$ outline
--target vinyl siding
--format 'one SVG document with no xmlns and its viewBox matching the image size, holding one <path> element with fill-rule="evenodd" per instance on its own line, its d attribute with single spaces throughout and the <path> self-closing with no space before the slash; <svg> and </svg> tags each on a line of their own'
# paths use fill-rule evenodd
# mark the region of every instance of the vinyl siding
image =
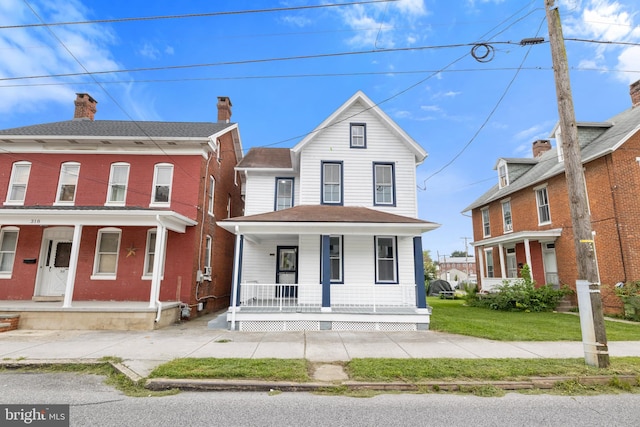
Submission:
<svg viewBox="0 0 640 427">
<path fill-rule="evenodd" d="M 272 174 L 260 172 L 250 172 L 247 177 L 245 189 L 245 215 L 252 215 L 262 213 L 270 212 L 274 211 L 276 184 L 276 177 L 294 177 L 294 204 L 298 206 L 300 198 L 300 190 L 299 179 L 292 174 L 280 173 L 274 173 Z"/>
</svg>

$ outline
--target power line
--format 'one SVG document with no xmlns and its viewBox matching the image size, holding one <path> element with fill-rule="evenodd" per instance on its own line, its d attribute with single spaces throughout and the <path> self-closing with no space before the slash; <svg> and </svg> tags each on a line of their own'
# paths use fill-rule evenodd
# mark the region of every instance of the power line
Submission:
<svg viewBox="0 0 640 427">
<path fill-rule="evenodd" d="M 82 21 L 74 21 L 50 23 L 45 23 L 42 19 L 40 23 L 0 26 L 0 29 L 7 29 L 60 26 L 77 25 L 116 23 L 138 21 L 165 20 L 220 16 L 239 15 L 261 13 L 267 13 L 293 11 L 338 7 L 382 3 L 396 2 L 401 0 L 370 0 L 366 1 L 361 1 L 345 3 L 337 3 L 317 5 L 286 7 L 267 9 L 259 9 L 235 11 L 230 11 L 203 13 L 141 17 L 118 18 Z"/>
</svg>

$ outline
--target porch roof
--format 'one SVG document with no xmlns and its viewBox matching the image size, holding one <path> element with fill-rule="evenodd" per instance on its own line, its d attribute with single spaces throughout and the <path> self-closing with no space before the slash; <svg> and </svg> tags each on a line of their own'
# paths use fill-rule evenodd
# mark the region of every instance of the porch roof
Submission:
<svg viewBox="0 0 640 427">
<path fill-rule="evenodd" d="M 414 218 L 389 213 L 363 207 L 347 206 L 301 205 L 284 210 L 240 217 L 230 218 L 220 221 L 216 224 L 231 232 L 238 232 L 244 234 L 309 234 L 328 233 L 351 234 L 377 234 L 416 235 L 437 228 L 439 224 Z"/>
<path fill-rule="evenodd" d="M 166 226 L 169 230 L 180 233 L 184 233 L 187 226 L 193 226 L 198 223 L 174 211 L 126 207 L 84 206 L 5 206 L 0 209 L 0 227 L 10 225 L 67 226 L 81 225 L 86 226 L 143 226 L 154 227 L 160 224 Z"/>
<path fill-rule="evenodd" d="M 482 246 L 494 246 L 500 244 L 506 244 L 520 242 L 526 240 L 549 241 L 553 241 L 562 234 L 562 228 L 555 229 L 530 231 L 524 231 L 505 234 L 500 236 L 492 237 L 475 242 L 471 242 L 471 245 L 475 247 Z"/>
</svg>

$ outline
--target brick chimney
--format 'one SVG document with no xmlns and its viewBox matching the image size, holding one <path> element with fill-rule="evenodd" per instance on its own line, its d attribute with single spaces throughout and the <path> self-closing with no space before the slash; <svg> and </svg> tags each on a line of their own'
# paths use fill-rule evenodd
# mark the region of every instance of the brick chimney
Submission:
<svg viewBox="0 0 640 427">
<path fill-rule="evenodd" d="M 220 96 L 218 99 L 217 107 L 218 111 L 218 123 L 229 123 L 232 114 L 231 110 L 232 104 L 228 97 Z"/>
<path fill-rule="evenodd" d="M 536 158 L 540 156 L 547 151 L 548 151 L 552 148 L 549 140 L 538 140 L 533 142 L 532 149 L 533 153 L 533 157 Z"/>
<path fill-rule="evenodd" d="M 630 85 L 630 93 L 633 107 L 640 105 L 640 80 L 638 80 Z"/>
<path fill-rule="evenodd" d="M 75 106 L 74 119 L 83 119 L 94 120 L 96 110 L 97 101 L 88 94 L 84 93 L 78 93 L 75 102 Z"/>
</svg>

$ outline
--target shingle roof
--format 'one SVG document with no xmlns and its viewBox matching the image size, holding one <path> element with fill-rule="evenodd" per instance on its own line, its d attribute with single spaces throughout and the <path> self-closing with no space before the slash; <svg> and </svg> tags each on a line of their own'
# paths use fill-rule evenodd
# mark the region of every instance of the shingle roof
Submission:
<svg viewBox="0 0 640 427">
<path fill-rule="evenodd" d="M 291 152 L 289 148 L 273 148 L 253 147 L 249 151 L 242 160 L 236 167 L 240 169 L 247 168 L 265 168 L 288 169 L 292 169 Z"/>
<path fill-rule="evenodd" d="M 372 209 L 361 207 L 333 206 L 320 205 L 300 205 L 288 209 L 260 214 L 225 219 L 221 222 L 330 222 L 373 223 L 385 223 L 396 224 L 400 223 L 415 224 L 434 224 L 434 223 L 415 218 L 392 214 Z"/>
<path fill-rule="evenodd" d="M 41 124 L 1 130 L 0 135 L 7 136 L 62 136 L 119 137 L 130 137 L 201 138 L 205 138 L 234 125 L 234 123 L 184 122 L 125 121 L 99 120 L 85 120 L 73 120 Z"/>
<path fill-rule="evenodd" d="M 624 111 L 613 117 L 605 123 L 606 130 L 596 138 L 581 146 L 581 159 L 583 164 L 614 151 L 631 134 L 640 130 L 640 107 L 636 107 Z M 558 162 L 557 146 L 537 157 L 537 164 L 507 186 L 500 189 L 498 184 L 495 185 L 462 211 L 465 212 L 505 197 L 527 187 L 543 182 L 549 178 L 564 172 L 564 162 Z M 580 121 L 577 125 L 580 129 Z"/>
</svg>

